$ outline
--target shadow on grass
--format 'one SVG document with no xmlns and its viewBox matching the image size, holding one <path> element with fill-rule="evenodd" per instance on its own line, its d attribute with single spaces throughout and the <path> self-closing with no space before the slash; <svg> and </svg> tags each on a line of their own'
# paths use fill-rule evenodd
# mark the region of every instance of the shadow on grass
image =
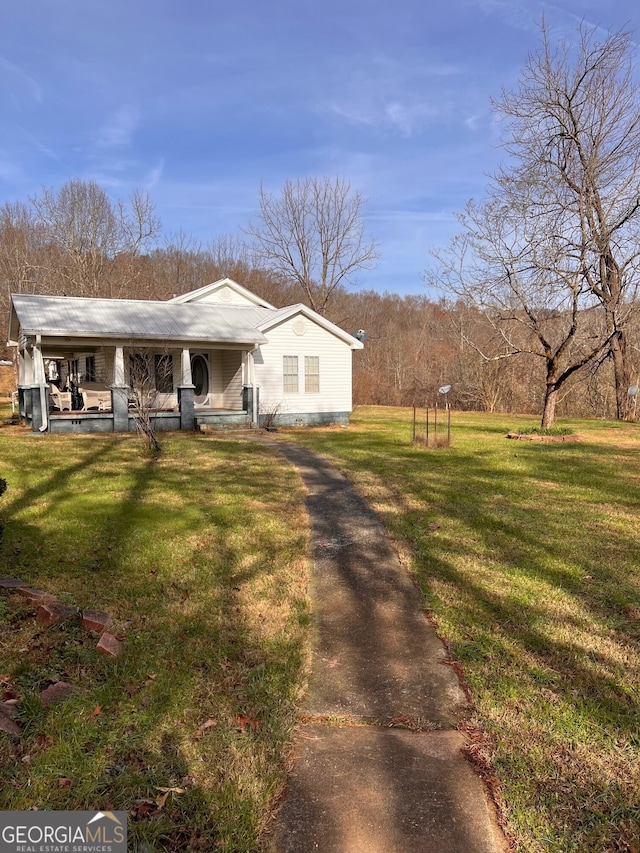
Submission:
<svg viewBox="0 0 640 853">
<path fill-rule="evenodd" d="M 494 763 L 505 785 L 513 823 L 525 849 L 563 851 L 631 849 L 640 842 L 637 804 L 640 788 L 637 751 L 640 746 L 638 660 L 640 633 L 640 542 L 636 522 L 640 505 L 640 468 L 636 446 L 606 445 L 602 439 L 580 443 L 535 444 L 501 441 L 502 426 L 460 431 L 450 450 L 421 451 L 404 438 L 408 423 L 399 418 L 395 428 L 371 421 L 346 432 L 298 432 L 288 437 L 334 459 L 369 498 L 387 529 L 413 552 L 415 574 L 440 630 L 448 639 L 453 657 L 461 661 L 485 725 L 496 733 L 498 745 Z"/>
<path fill-rule="evenodd" d="M 23 743 L 0 755 L 2 779 L 12 776 L 14 784 L 5 790 L 8 808 L 133 808 L 134 838 L 157 850 L 251 849 L 284 780 L 283 764 L 293 723 L 303 663 L 303 633 L 307 618 L 304 577 L 296 585 L 283 572 L 305 552 L 305 532 L 301 522 L 299 485 L 287 467 L 267 458 L 260 449 L 235 442 L 207 442 L 193 438 L 170 443 L 160 461 L 148 460 L 131 440 L 55 441 L 26 450 L 33 467 L 24 469 L 23 446 L 16 446 L 8 467 L 12 487 L 2 508 L 7 530 L 0 552 L 0 574 L 13 573 L 78 605 L 108 610 L 116 621 L 114 632 L 125 634 L 125 653 L 112 661 L 88 655 L 81 694 L 63 707 L 51 708 Z M 137 800 L 157 801 L 158 786 L 180 788 L 160 810 L 135 806 Z M 81 676 L 78 667 L 65 671 L 62 664 L 52 674 L 59 678 Z M 55 636 L 66 650 L 83 639 Z M 56 786 L 61 775 L 74 781 L 68 788 Z M 12 673 L 13 663 L 3 661 L 0 671 Z M 198 732 L 208 719 L 212 725 Z"/>
</svg>

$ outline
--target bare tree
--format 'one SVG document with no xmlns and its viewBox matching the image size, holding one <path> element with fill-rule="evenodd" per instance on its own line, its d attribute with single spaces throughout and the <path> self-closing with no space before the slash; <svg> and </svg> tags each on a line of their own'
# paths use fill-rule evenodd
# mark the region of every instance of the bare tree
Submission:
<svg viewBox="0 0 640 853">
<path fill-rule="evenodd" d="M 558 253 L 564 256 L 564 267 L 571 267 L 603 308 L 616 385 L 617 417 L 628 418 L 632 410 L 627 392 L 632 379 L 628 354 L 627 329 L 638 293 L 640 250 L 640 90 L 633 77 L 633 41 L 628 30 L 617 31 L 599 40 L 599 29 L 580 26 L 575 45 L 565 42 L 553 46 L 543 22 L 541 48 L 528 58 L 517 90 L 503 93 L 493 106 L 507 122 L 509 136 L 505 146 L 516 162 L 499 173 L 498 183 L 516 195 L 525 184 L 532 214 L 545 218 L 555 232 Z"/>
<path fill-rule="evenodd" d="M 375 241 L 366 238 L 362 215 L 365 201 L 361 194 L 352 190 L 349 182 L 345 179 L 324 177 L 285 182 L 280 194 L 275 196 L 260 188 L 260 223 L 249 225 L 247 232 L 253 239 L 256 250 L 263 264 L 273 273 L 286 281 L 293 281 L 303 293 L 310 306 L 319 313 L 324 314 L 336 289 L 347 284 L 353 284 L 355 275 L 361 270 L 372 269 L 379 255 Z"/>
<path fill-rule="evenodd" d="M 94 181 L 70 180 L 58 190 L 44 189 L 41 195 L 30 198 L 37 224 L 49 241 L 49 274 L 65 282 L 67 291 L 73 295 L 90 296 L 117 296 L 139 275 L 139 267 L 131 262 L 142 249 L 155 238 L 160 226 L 151 201 L 145 192 L 133 191 L 128 206 L 121 202 L 112 204 L 105 191 Z"/>
<path fill-rule="evenodd" d="M 493 198 L 479 205 L 469 202 L 465 214 L 459 217 L 465 231 L 453 240 L 448 249 L 433 253 L 440 262 L 440 270 L 429 273 L 431 285 L 442 287 L 482 310 L 486 319 L 499 335 L 490 352 L 484 352 L 471 336 L 465 338 L 486 361 L 494 361 L 527 353 L 545 360 L 545 379 L 542 427 L 553 427 L 559 391 L 574 373 L 597 358 L 609 344 L 613 333 L 593 325 L 593 299 L 583 278 L 581 266 L 565 256 L 552 215 L 542 216 L 530 202 L 525 187 L 517 187 L 518 192 L 511 192 L 514 184 L 499 185 Z"/>
<path fill-rule="evenodd" d="M 161 447 L 154 424 L 153 413 L 158 404 L 160 394 L 173 390 L 173 357 L 168 351 L 158 352 L 133 350 L 129 354 L 128 371 L 129 381 L 127 390 L 129 411 L 133 417 L 139 434 L 150 452 L 157 456 L 161 451 Z"/>
</svg>

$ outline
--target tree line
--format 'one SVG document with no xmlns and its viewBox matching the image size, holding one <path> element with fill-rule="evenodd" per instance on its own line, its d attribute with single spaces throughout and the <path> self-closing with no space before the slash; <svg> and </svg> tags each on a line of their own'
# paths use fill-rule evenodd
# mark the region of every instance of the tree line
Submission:
<svg viewBox="0 0 640 853">
<path fill-rule="evenodd" d="M 380 247 L 364 232 L 364 198 L 342 177 L 286 181 L 279 195 L 259 189 L 259 216 L 237 236 L 219 236 L 205 246 L 182 233 L 164 237 L 150 195 L 140 190 L 114 203 L 94 181 L 71 180 L 61 187 L 0 208 L 0 312 L 7 317 L 10 291 L 163 300 L 229 275 L 278 307 L 302 301 L 349 331 L 364 329 L 369 337 L 363 351 L 354 353 L 354 399 L 357 404 L 433 405 L 440 385 L 452 385 L 449 401 L 458 408 L 541 413 L 543 427 L 552 425 L 557 414 L 634 419 L 640 360 L 638 302 L 640 275 L 640 92 L 633 76 L 633 39 L 626 29 L 602 36 L 600 30 L 581 26 L 572 40 L 553 41 L 543 22 L 539 48 L 529 56 L 517 86 L 492 102 L 502 124 L 505 161 L 492 177 L 483 200 L 470 200 L 459 218 L 460 232 L 447 247 L 432 252 L 433 262 L 424 278 L 435 298 L 350 289 L 377 260 Z"/>
</svg>

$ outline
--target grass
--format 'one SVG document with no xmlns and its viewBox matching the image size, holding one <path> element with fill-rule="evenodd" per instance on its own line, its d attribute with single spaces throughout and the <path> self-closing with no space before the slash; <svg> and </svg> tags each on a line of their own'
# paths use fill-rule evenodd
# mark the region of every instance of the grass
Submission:
<svg viewBox="0 0 640 853">
<path fill-rule="evenodd" d="M 114 659 L 96 654 L 96 637 L 81 633 L 74 624 L 42 628 L 17 594 L 0 593 L 0 700 L 18 700 L 19 738 L 0 732 L 0 809 L 123 809 L 128 812 L 131 851 L 254 851 L 282 792 L 299 694 L 305 684 L 309 606 L 307 595 L 307 527 L 300 481 L 289 466 L 260 447 L 239 441 L 175 435 L 164 439 L 164 452 L 157 461 L 150 459 L 134 436 L 36 436 L 15 427 L 0 427 L 0 474 L 9 484 L 0 501 L 0 575 L 16 576 L 76 607 L 107 610 L 114 619 L 113 633 L 124 638 L 124 654 Z M 42 707 L 39 692 L 59 679 L 76 685 L 80 692 L 64 704 Z"/>
<path fill-rule="evenodd" d="M 375 508 L 420 586 L 429 613 L 463 671 L 475 703 L 469 725 L 474 734 L 474 754 L 493 777 L 499 808 L 516 850 L 528 853 L 581 853 L 585 851 L 638 853 L 640 846 L 640 425 L 578 421 L 563 424 L 569 432 L 582 434 L 581 443 L 535 443 L 506 441 L 506 432 L 533 426 L 532 418 L 453 412 L 452 447 L 427 450 L 412 443 L 410 410 L 375 407 L 356 409 L 350 429 L 281 430 L 277 437 L 297 441 L 333 459 Z"/>
</svg>

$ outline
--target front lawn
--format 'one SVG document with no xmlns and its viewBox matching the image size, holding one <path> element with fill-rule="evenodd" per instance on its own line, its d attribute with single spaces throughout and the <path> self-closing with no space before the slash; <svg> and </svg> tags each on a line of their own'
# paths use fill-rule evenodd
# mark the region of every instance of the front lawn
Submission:
<svg viewBox="0 0 640 853">
<path fill-rule="evenodd" d="M 333 459 L 368 499 L 395 540 L 406 567 L 415 573 L 430 615 L 464 673 L 475 705 L 470 724 L 474 757 L 494 779 L 502 815 L 521 853 L 639 853 L 640 841 L 640 425 L 576 421 L 559 423 L 584 441 L 547 443 L 506 440 L 505 435 L 536 425 L 533 418 L 499 415 L 452 413 L 452 447 L 431 449 L 412 444 L 411 410 L 373 407 L 356 409 L 350 429 L 308 429 L 279 431 L 277 438 L 296 441 Z"/>
<path fill-rule="evenodd" d="M 0 475 L 9 485 L 0 502 L 0 576 L 14 576 L 74 607 L 106 610 L 115 621 L 111 633 L 124 639 L 124 653 L 114 659 L 97 654 L 96 637 L 81 631 L 73 623 L 45 628 L 34 620 L 35 611 L 17 593 L 0 592 L 0 700 L 15 708 L 19 737 L 0 731 L 0 809 L 123 809 L 128 812 L 131 851 L 253 851 L 284 786 L 288 751 L 296 718 L 295 704 L 305 683 L 309 605 L 307 597 L 307 529 L 300 479 L 283 460 L 250 443 L 189 435 L 164 438 L 164 451 L 156 462 L 145 453 L 135 436 L 38 436 L 16 427 L 0 427 Z M 42 706 L 39 693 L 60 680 L 72 684 L 79 692 L 62 704 Z"/>
</svg>

